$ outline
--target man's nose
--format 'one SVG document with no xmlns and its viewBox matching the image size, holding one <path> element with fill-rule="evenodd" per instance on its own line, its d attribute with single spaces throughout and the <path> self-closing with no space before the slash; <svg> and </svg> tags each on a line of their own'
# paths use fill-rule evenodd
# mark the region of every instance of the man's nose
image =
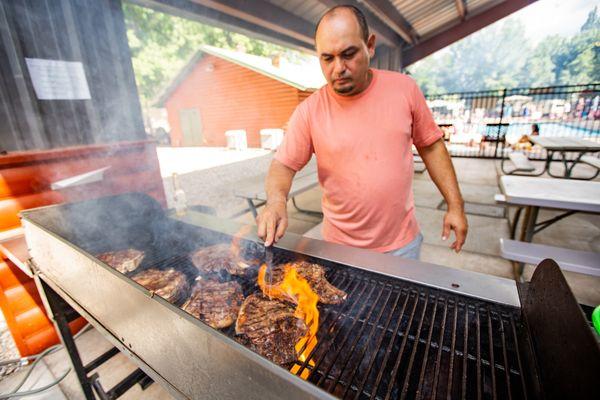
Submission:
<svg viewBox="0 0 600 400">
<path fill-rule="evenodd" d="M 335 74 L 339 76 L 340 75 L 344 72 L 346 68 L 344 60 L 336 57 L 335 59 L 334 72 Z"/>
</svg>

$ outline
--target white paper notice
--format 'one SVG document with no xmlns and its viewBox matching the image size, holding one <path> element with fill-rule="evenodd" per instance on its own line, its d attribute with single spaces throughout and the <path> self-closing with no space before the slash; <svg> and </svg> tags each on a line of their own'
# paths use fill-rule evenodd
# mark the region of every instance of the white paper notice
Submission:
<svg viewBox="0 0 600 400">
<path fill-rule="evenodd" d="M 37 98 L 41 100 L 78 100 L 91 99 L 90 93 L 82 62 L 72 62 L 30 58 L 25 58 L 29 72 Z"/>
</svg>

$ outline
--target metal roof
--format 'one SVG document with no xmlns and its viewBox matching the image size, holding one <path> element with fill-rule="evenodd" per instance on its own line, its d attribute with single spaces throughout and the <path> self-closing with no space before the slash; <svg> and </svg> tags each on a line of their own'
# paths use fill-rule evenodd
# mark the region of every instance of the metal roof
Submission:
<svg viewBox="0 0 600 400">
<path fill-rule="evenodd" d="M 314 29 L 319 18 L 327 9 L 335 5 L 348 4 L 358 6 L 365 14 L 371 30 L 378 38 L 378 42 L 383 51 L 375 52 L 384 55 L 394 67 L 408 65 L 536 1 L 537 0 L 255 0 L 251 1 L 241 0 L 129 0 L 138 4 L 154 8 L 188 18 L 193 18 L 229 29 L 235 30 L 278 43 L 314 52 Z"/>
</svg>

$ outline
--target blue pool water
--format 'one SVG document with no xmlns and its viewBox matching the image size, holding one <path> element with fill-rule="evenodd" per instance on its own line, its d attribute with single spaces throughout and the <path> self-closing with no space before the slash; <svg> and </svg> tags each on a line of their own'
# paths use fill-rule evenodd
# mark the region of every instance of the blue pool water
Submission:
<svg viewBox="0 0 600 400">
<path fill-rule="evenodd" d="M 540 136 L 573 136 L 586 137 L 600 135 L 600 131 L 592 129 L 592 121 L 588 122 L 589 127 L 577 127 L 566 124 L 553 122 L 542 123 L 538 123 L 540 130 Z M 531 123 L 524 123 L 520 122 L 518 123 L 511 123 L 508 128 L 507 135 L 509 137 L 522 136 L 520 135 L 530 134 L 531 130 Z M 486 130 L 486 126 L 482 126 L 477 130 L 485 135 Z M 492 130 L 496 128 L 488 128 Z"/>
</svg>

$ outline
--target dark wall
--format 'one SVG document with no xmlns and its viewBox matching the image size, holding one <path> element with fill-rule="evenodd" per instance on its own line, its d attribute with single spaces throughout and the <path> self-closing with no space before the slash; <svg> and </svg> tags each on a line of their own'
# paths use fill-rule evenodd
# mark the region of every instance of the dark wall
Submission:
<svg viewBox="0 0 600 400">
<path fill-rule="evenodd" d="M 400 48 L 393 48 L 385 45 L 381 45 L 376 48 L 375 55 L 371 62 L 371 66 L 375 68 L 394 71 L 401 71 L 402 67 L 402 53 Z"/>
<path fill-rule="evenodd" d="M 0 0 L 0 150 L 10 151 L 44 149 L 86 144 L 145 139 L 142 115 L 133 72 L 120 0 Z M 91 95 L 91 100 L 38 100 L 34 91 L 26 64 L 25 58 L 34 58 L 82 62 Z"/>
</svg>

